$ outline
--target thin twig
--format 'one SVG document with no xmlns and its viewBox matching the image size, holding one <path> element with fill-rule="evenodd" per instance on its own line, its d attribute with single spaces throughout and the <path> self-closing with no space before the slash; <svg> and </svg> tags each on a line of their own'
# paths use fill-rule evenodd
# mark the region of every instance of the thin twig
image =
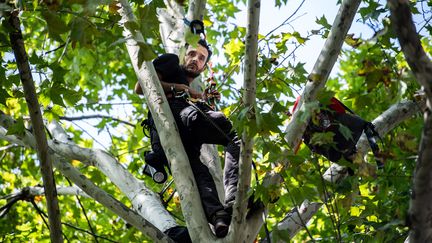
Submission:
<svg viewBox="0 0 432 243">
<path fill-rule="evenodd" d="M 267 37 L 272 33 L 283 26 L 298 12 L 302 6 L 304 4 L 305 0 L 303 0 L 294 12 L 278 26 L 266 34 L 265 37 Z"/>
<path fill-rule="evenodd" d="M 64 43 L 55 48 L 51 50 L 47 51 L 44 53 L 42 54 L 44 55 L 54 52 L 62 48 L 67 44 Z"/>
<path fill-rule="evenodd" d="M 340 243 L 341 241 L 340 222 L 338 221 L 337 216 L 338 211 L 337 206 L 335 202 L 336 209 L 334 208 L 332 203 L 329 203 L 330 199 L 329 201 L 330 195 L 331 195 L 327 189 L 326 182 L 321 171 L 321 167 L 319 164 L 318 159 L 314 156 L 315 165 L 316 165 L 319 175 L 320 175 L 321 183 L 323 186 L 324 199 L 324 203 L 328 209 L 333 226 L 336 230 L 336 239 L 340 239 L 339 240 Z"/>
<path fill-rule="evenodd" d="M 101 236 L 93 233 L 89 231 L 78 227 L 71 224 L 70 223 L 62 222 L 62 225 L 64 225 L 79 231 L 86 233 L 96 238 L 94 239 L 100 238 L 106 240 L 110 242 L 117 243 L 117 241 L 114 241 L 104 236 Z M 46 213 L 41 210 L 33 200 L 31 202 L 34 207 L 41 217 L 48 229 L 49 229 L 49 225 L 47 223 L 45 218 L 47 217 Z M 65 239 L 69 241 L 66 237 L 66 235 L 64 234 L 62 235 L 66 238 Z"/>
<path fill-rule="evenodd" d="M 79 128 L 85 133 L 89 136 L 97 143 L 103 147 L 107 152 L 109 150 L 100 142 L 94 137 L 86 130 L 80 126 L 75 122 L 72 121 L 73 124 Z"/>
<path fill-rule="evenodd" d="M 91 232 L 94 237 L 96 243 L 98 243 L 98 238 L 97 240 L 96 234 L 92 226 L 88 217 L 85 209 L 78 195 L 75 196 L 85 217 L 86 220 Z M 70 186 L 74 186 L 73 185 L 69 179 L 67 177 L 66 179 L 70 185 Z"/>
<path fill-rule="evenodd" d="M 77 120 L 81 120 L 98 118 L 105 119 L 103 118 L 109 119 L 113 119 L 111 120 L 117 121 L 124 124 L 134 127 L 137 125 L 135 124 L 133 124 L 127 121 L 122 120 L 118 118 L 110 117 L 112 116 L 97 114 L 93 114 L 95 115 L 87 115 L 75 117 L 62 116 L 58 117 L 62 120 L 72 121 Z"/>
</svg>

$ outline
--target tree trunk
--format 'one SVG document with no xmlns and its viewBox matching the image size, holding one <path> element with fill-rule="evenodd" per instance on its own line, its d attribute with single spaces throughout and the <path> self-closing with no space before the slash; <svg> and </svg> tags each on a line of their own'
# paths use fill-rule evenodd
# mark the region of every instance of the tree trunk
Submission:
<svg viewBox="0 0 432 243">
<path fill-rule="evenodd" d="M 432 179 L 432 63 L 422 46 L 413 21 L 410 9 L 410 2 L 406 0 L 389 0 L 388 5 L 391 11 L 391 19 L 392 25 L 396 33 L 403 52 L 408 63 L 418 82 L 422 87 L 426 94 L 426 108 L 424 112 L 424 124 L 413 182 L 414 182 L 408 219 L 408 225 L 412 228 L 409 236 L 410 242 L 428 242 L 432 241 L 432 209 L 429 204 L 432 200 L 432 184 L 430 183 Z"/>
<path fill-rule="evenodd" d="M 307 82 L 298 104 L 296 111 L 293 116 L 285 131 L 285 139 L 291 148 L 295 148 L 300 143 L 308 121 L 310 117 L 310 112 L 306 112 L 301 107 L 306 103 L 314 101 L 318 92 L 325 86 L 328 77 L 336 61 L 341 49 L 347 33 L 351 25 L 361 0 L 344 0 L 335 19 L 329 34 L 318 58 L 309 77 L 309 81 Z"/>
<path fill-rule="evenodd" d="M 241 230 L 246 223 L 246 215 L 248 200 L 248 192 L 250 187 L 251 177 L 251 169 L 253 152 L 254 138 L 255 134 L 246 127 L 251 126 L 256 122 L 255 108 L 256 102 L 256 74 L 257 66 L 258 44 L 258 40 L 259 20 L 261 3 L 260 0 L 249 0 L 247 6 L 248 10 L 247 19 L 247 28 L 245 44 L 244 80 L 243 86 L 244 90 L 243 100 L 244 108 L 248 110 L 246 117 L 248 126 L 247 124 L 242 134 L 242 138 L 239 165 L 239 179 L 237 187 L 238 189 L 234 206 L 233 211 L 231 228 L 232 228 L 234 242 L 241 241 L 244 237 L 244 233 L 249 233 Z"/>
<path fill-rule="evenodd" d="M 126 46 L 130 56 L 132 64 L 147 101 L 147 104 L 152 114 L 161 142 L 163 148 L 171 167 L 175 183 L 180 196 L 182 211 L 192 240 L 197 242 L 201 239 L 210 239 L 214 237 L 207 225 L 208 224 L 202 208 L 197 186 L 190 167 L 189 161 L 181 141 L 178 130 L 161 85 L 154 68 L 151 62 L 146 62 L 138 63 L 140 48 L 139 44 L 144 42 L 143 36 L 138 32 L 132 29 L 128 29 L 126 22 L 136 22 L 136 19 L 129 4 L 126 0 L 121 0 L 120 5 L 119 12 L 122 18 L 120 23 L 124 28 L 123 36 L 127 39 Z"/>
<path fill-rule="evenodd" d="M 48 214 L 51 241 L 56 243 L 63 242 L 60 213 L 53 171 L 51 158 L 44 127 L 44 125 L 38 100 L 34 83 L 31 72 L 27 54 L 25 49 L 23 37 L 21 31 L 20 21 L 18 17 L 19 12 L 16 10 L 9 15 L 9 23 L 13 29 L 9 34 L 11 43 L 13 49 L 25 95 L 29 111 L 33 129 L 33 132 L 36 139 L 38 157 L 41 163 L 41 171 L 44 187 L 46 194 L 46 199 Z"/>
</svg>

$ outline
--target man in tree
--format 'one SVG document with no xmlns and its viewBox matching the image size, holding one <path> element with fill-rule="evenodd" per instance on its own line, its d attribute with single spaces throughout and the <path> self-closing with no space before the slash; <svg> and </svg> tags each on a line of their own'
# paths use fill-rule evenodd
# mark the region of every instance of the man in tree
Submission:
<svg viewBox="0 0 432 243">
<path fill-rule="evenodd" d="M 238 176 L 238 165 L 240 149 L 240 142 L 236 134 L 232 129 L 232 125 L 222 112 L 215 112 L 202 102 L 194 103 L 184 97 L 184 93 L 194 99 L 205 100 L 209 94 L 208 88 L 202 93 L 191 88 L 189 84 L 205 70 L 208 61 L 212 53 L 206 42 L 201 39 L 195 47 L 188 46 L 184 59 L 184 63 L 180 66 L 179 57 L 174 54 L 164 54 L 155 59 L 153 63 L 164 90 L 174 117 L 197 184 L 204 211 L 208 221 L 213 225 L 216 236 L 221 238 L 227 235 L 231 218 L 232 206 L 237 188 Z M 217 144 L 225 146 L 224 186 L 225 190 L 225 206 L 220 202 L 214 181 L 206 165 L 201 162 L 199 157 L 202 144 Z M 164 156 L 156 130 L 151 132 L 152 148 L 155 153 L 160 153 Z M 141 87 L 138 82 L 135 87 L 136 94 L 143 94 Z M 219 92 L 210 93 L 219 99 Z"/>
</svg>

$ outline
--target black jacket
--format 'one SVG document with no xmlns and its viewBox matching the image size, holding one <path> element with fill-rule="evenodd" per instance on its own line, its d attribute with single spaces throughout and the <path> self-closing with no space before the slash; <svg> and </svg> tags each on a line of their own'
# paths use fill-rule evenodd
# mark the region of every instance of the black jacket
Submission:
<svg viewBox="0 0 432 243">
<path fill-rule="evenodd" d="M 189 85 L 188 81 L 187 80 L 185 72 L 183 70 L 180 65 L 178 56 L 174 54 L 163 54 L 155 59 L 154 61 L 153 59 L 153 64 L 162 81 L 170 83 L 175 83 Z"/>
</svg>

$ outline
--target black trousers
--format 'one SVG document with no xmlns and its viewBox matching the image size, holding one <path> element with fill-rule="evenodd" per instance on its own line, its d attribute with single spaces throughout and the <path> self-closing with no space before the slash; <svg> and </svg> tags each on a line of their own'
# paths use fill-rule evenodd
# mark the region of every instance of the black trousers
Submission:
<svg viewBox="0 0 432 243">
<path fill-rule="evenodd" d="M 225 205 L 230 205 L 233 203 L 237 189 L 240 148 L 240 141 L 235 133 L 232 129 L 232 125 L 222 112 L 217 112 L 212 110 L 204 105 L 197 104 L 201 111 L 205 113 L 205 116 L 194 107 L 189 104 L 183 98 L 178 99 L 170 99 L 169 104 L 175 120 L 177 124 L 182 142 L 188 156 L 192 171 L 196 181 L 204 211 L 206 216 L 209 221 L 215 212 L 224 209 L 224 205 L 220 202 L 214 181 L 206 165 L 203 164 L 200 159 L 200 149 L 203 144 L 215 144 L 225 146 L 224 183 L 225 193 Z M 152 133 L 152 148 L 154 151 L 162 149 L 156 132 Z"/>
</svg>

